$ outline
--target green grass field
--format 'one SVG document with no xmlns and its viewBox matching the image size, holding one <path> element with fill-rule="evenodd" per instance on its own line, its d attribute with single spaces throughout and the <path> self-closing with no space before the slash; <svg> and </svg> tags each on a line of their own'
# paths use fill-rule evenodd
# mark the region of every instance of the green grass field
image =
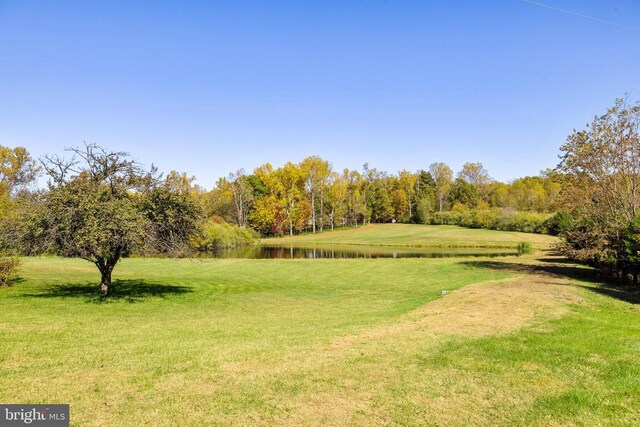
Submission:
<svg viewBox="0 0 640 427">
<path fill-rule="evenodd" d="M 392 224 L 371 224 L 363 227 L 332 231 L 321 233 L 287 237 L 261 239 L 262 244 L 340 244 L 363 245 L 384 245 L 442 248 L 450 247 L 481 248 L 514 248 L 521 242 L 530 242 L 534 247 L 545 248 L 554 243 L 557 239 L 551 236 L 528 233 L 510 232 L 480 229 L 471 229 L 455 226 L 440 225 Z"/>
<path fill-rule="evenodd" d="M 0 291 L 0 402 L 70 403 L 73 425 L 471 425 L 638 425 L 640 421 L 640 313 L 636 292 L 602 286 L 591 271 L 540 252 L 530 256 L 501 258 L 302 260 L 207 260 L 125 259 L 115 270 L 116 294 L 106 302 L 97 296 L 97 269 L 84 261 L 50 258 L 26 258 L 21 280 Z M 447 228 L 458 238 L 464 239 L 462 229 Z M 469 240 L 478 239 L 477 230 L 469 230 Z M 357 232 L 345 231 L 357 242 Z"/>
</svg>

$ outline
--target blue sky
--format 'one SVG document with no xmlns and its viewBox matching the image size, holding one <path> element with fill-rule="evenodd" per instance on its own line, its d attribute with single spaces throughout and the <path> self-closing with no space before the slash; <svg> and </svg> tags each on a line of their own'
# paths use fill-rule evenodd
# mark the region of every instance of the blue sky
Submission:
<svg viewBox="0 0 640 427">
<path fill-rule="evenodd" d="M 426 169 L 431 162 L 444 161 L 456 170 L 466 161 L 481 161 L 495 179 L 509 180 L 556 166 L 559 147 L 573 128 L 580 128 L 626 92 L 640 99 L 640 17 L 640 1 L 543 0 L 545 4 L 619 24 L 615 25 L 518 0 L 474 1 L 213 1 L 149 2 L 0 1 L 0 145 L 25 146 L 36 156 L 89 142 L 132 153 L 141 162 L 195 174 L 200 185 L 211 188 L 218 177 L 238 168 L 249 170 L 267 161 L 275 165 L 316 154 L 331 161 L 336 169 L 361 167 L 364 162 L 387 171 Z"/>
</svg>

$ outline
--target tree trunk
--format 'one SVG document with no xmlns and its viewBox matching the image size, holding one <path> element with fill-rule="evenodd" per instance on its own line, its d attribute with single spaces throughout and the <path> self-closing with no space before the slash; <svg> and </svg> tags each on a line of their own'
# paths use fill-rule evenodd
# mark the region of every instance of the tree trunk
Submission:
<svg viewBox="0 0 640 427">
<path fill-rule="evenodd" d="M 113 267 L 105 267 L 101 269 L 101 278 L 100 291 L 101 295 L 105 296 L 109 296 L 112 292 L 112 281 L 111 276 Z"/>
<path fill-rule="evenodd" d="M 294 214 L 295 202 L 290 199 L 289 198 L 288 205 L 288 210 L 287 215 L 288 213 L 289 229 L 289 233 L 291 237 L 293 234 L 293 228 L 294 220 L 293 216 Z"/>
<path fill-rule="evenodd" d="M 330 219 L 331 217 L 331 228 L 332 232 L 334 230 L 335 218 L 334 219 L 335 212 L 335 208 L 332 208 L 331 214 Z"/>
<path fill-rule="evenodd" d="M 313 233 L 316 233 L 316 218 L 315 199 L 315 191 L 312 191 L 311 195 L 312 195 L 311 199 L 312 205 L 312 227 Z"/>
<path fill-rule="evenodd" d="M 107 259 L 100 257 L 94 262 L 101 274 L 100 294 L 105 297 L 110 295 L 113 291 L 112 280 L 112 272 L 119 259 L 120 250 L 117 250 L 117 255 L 112 258 L 107 258 Z"/>
<path fill-rule="evenodd" d="M 320 232 L 323 232 L 323 226 L 324 204 L 324 199 L 322 191 L 320 193 Z"/>
</svg>

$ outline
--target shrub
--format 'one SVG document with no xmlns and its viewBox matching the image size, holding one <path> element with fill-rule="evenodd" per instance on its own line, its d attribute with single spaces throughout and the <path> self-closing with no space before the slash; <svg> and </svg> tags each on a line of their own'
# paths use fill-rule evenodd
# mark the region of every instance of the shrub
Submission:
<svg viewBox="0 0 640 427">
<path fill-rule="evenodd" d="M 444 212 L 437 212 L 433 214 L 430 218 L 431 224 L 440 225 L 459 225 L 461 221 L 462 217 L 462 212 L 446 211 Z"/>
<path fill-rule="evenodd" d="M 520 242 L 517 247 L 518 256 L 519 255 L 528 254 L 532 252 L 532 246 L 530 242 Z"/>
<path fill-rule="evenodd" d="M 547 220 L 546 226 L 548 230 L 549 234 L 558 235 L 565 234 L 573 228 L 573 220 L 570 214 L 561 210 L 552 217 Z"/>
<path fill-rule="evenodd" d="M 545 225 L 546 220 L 550 217 L 548 214 L 535 213 L 531 212 L 515 212 L 502 217 L 497 229 L 508 231 L 515 231 L 531 233 L 547 234 L 548 230 Z"/>
<path fill-rule="evenodd" d="M 248 228 L 231 225 L 225 222 L 218 222 L 216 218 L 205 223 L 202 227 L 201 231 L 197 237 L 192 240 L 192 244 L 199 252 L 212 252 L 218 249 L 229 248 L 254 244 L 257 238 L 259 237 L 256 231 Z"/>
<path fill-rule="evenodd" d="M 551 215 L 547 214 L 528 212 L 517 212 L 505 209 L 493 208 L 495 209 L 478 209 L 462 211 L 454 211 L 438 212 L 433 214 L 430 219 L 430 223 L 436 225 L 456 225 L 469 228 L 477 228 L 545 234 L 549 233 L 550 227 L 549 223 Z"/>
<path fill-rule="evenodd" d="M 15 257 L 0 257 L 0 286 L 4 286 L 8 285 L 15 276 L 21 263 L 19 258 Z"/>
</svg>

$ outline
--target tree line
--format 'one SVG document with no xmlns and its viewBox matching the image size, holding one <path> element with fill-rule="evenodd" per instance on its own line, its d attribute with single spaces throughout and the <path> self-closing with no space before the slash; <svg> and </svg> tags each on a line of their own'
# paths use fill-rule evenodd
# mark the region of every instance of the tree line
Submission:
<svg viewBox="0 0 640 427">
<path fill-rule="evenodd" d="M 477 162 L 467 162 L 457 174 L 445 163 L 433 163 L 427 169 L 414 172 L 403 170 L 393 175 L 365 164 L 361 170 L 334 170 L 330 162 L 317 156 L 310 156 L 298 163 L 289 162 L 277 169 L 267 162 L 247 175 L 242 169 L 218 180 L 214 189 L 201 195 L 206 215 L 220 217 L 230 223 L 243 227 L 250 227 L 265 235 L 278 235 L 320 231 L 339 227 L 391 222 L 416 223 L 428 223 L 437 218 L 435 214 L 447 211 L 459 212 L 496 209 L 546 213 L 557 211 L 563 176 L 551 170 L 546 171 L 537 176 L 519 178 L 508 184 L 493 180 L 482 164 Z"/>
</svg>

